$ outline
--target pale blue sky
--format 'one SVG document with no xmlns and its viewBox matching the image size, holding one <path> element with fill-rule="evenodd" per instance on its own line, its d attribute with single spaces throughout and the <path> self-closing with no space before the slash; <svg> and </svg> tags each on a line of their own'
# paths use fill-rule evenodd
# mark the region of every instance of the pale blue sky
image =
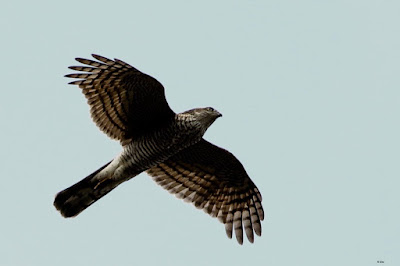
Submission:
<svg viewBox="0 0 400 266">
<path fill-rule="evenodd" d="M 400 265 L 400 191 L 400 124 L 400 2 L 392 0 L 328 1 L 315 0 L 297 1 L 146 1 L 39 1 L 5 1 L 0 11 L 1 33 L 1 79 L 0 118 L 2 122 L 0 158 L 2 162 L 0 173 L 2 178 L 0 234 L 0 265 L 270 265 L 274 266 L 297 265 L 377 265 L 377 260 L 384 260 L 386 265 Z M 224 114 L 206 133 L 206 139 L 233 152 L 241 161 L 262 193 L 266 219 L 263 223 L 263 236 L 241 246 L 226 237 L 223 225 L 192 206 L 175 198 L 143 174 L 123 185 L 74 219 L 63 219 L 52 205 L 54 195 L 92 172 L 120 152 L 119 144 L 107 138 L 91 121 L 85 99 L 77 87 L 67 85 L 68 66 L 75 65 L 74 57 L 89 57 L 91 53 L 118 58 L 155 77 L 164 84 L 169 104 L 177 113 L 195 107 L 212 106 Z"/>
</svg>

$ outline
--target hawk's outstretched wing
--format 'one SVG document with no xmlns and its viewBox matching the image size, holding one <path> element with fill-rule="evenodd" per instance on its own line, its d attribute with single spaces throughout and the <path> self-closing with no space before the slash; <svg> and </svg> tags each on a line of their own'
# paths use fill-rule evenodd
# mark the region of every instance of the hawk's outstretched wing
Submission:
<svg viewBox="0 0 400 266">
<path fill-rule="evenodd" d="M 152 131 L 163 126 L 174 118 L 175 113 L 171 110 L 165 98 L 164 89 L 161 83 L 152 77 L 143 73 L 126 63 L 117 59 L 111 60 L 95 54 L 91 55 L 100 62 L 80 58 L 76 58 L 77 61 L 88 66 L 71 66 L 70 69 L 84 72 L 80 73 L 66 75 L 66 77 L 82 79 L 69 83 L 79 85 L 87 99 L 90 106 L 91 114 L 93 120 L 99 128 L 111 138 L 120 140 L 122 144 L 128 143 L 131 139 L 144 133 Z"/>
<path fill-rule="evenodd" d="M 261 203 L 262 199 L 259 191 L 247 174 L 241 163 L 231 153 L 208 142 L 203 139 L 200 142 L 180 152 L 166 161 L 148 170 L 147 173 L 160 185 L 178 197 L 193 203 L 198 208 L 202 209 L 213 217 L 217 217 L 225 225 L 226 233 L 231 239 L 233 227 L 238 243 L 243 244 L 243 227 L 250 242 L 254 241 L 254 231 L 257 235 L 261 235 L 261 225 L 260 221 L 264 219 L 264 213 Z"/>
</svg>

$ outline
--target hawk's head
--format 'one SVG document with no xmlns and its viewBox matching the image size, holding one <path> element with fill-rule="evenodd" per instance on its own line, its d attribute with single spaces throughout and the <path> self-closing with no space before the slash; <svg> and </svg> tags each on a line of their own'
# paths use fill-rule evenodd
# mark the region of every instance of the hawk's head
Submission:
<svg viewBox="0 0 400 266">
<path fill-rule="evenodd" d="M 205 132 L 208 128 L 217 118 L 222 116 L 222 114 L 218 112 L 218 111 L 211 107 L 208 107 L 204 108 L 197 108 L 189 110 L 183 113 L 183 114 L 188 115 L 192 118 L 192 121 L 194 121 L 198 122 Z"/>
</svg>

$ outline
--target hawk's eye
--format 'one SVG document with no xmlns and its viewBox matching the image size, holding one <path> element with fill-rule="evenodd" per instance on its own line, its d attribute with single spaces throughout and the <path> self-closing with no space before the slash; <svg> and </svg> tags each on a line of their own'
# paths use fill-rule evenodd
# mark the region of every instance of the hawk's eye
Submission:
<svg viewBox="0 0 400 266">
<path fill-rule="evenodd" d="M 214 108 L 210 107 L 208 107 L 207 110 L 210 111 L 214 111 Z"/>
</svg>

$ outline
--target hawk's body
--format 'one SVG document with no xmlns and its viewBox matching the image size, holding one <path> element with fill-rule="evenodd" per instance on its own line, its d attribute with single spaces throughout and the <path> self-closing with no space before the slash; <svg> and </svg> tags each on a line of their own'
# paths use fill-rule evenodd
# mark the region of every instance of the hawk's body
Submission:
<svg viewBox="0 0 400 266">
<path fill-rule="evenodd" d="M 240 162 L 230 153 L 207 142 L 202 137 L 207 129 L 221 114 L 212 108 L 199 108 L 176 114 L 170 109 L 165 99 L 163 87 L 158 81 L 117 59 L 113 61 L 97 55 L 92 55 L 101 62 L 84 59 L 76 60 L 92 67 L 71 67 L 71 69 L 87 72 L 82 74 L 72 74 L 66 76 L 83 79 L 70 83 L 79 85 L 88 99 L 93 120 L 108 135 L 121 141 L 124 150 L 116 158 L 76 184 L 57 194 L 54 204 L 64 217 L 75 216 L 120 184 L 145 171 L 159 184 L 179 197 L 194 203 L 196 207 L 201 208 L 225 224 L 228 236 L 232 237 L 232 227 L 234 227 L 237 240 L 242 244 L 243 225 L 249 240 L 253 243 L 253 231 L 261 236 L 261 227 L 260 222 L 263 218 L 263 210 L 261 204 L 261 194 L 248 176 Z"/>
</svg>

